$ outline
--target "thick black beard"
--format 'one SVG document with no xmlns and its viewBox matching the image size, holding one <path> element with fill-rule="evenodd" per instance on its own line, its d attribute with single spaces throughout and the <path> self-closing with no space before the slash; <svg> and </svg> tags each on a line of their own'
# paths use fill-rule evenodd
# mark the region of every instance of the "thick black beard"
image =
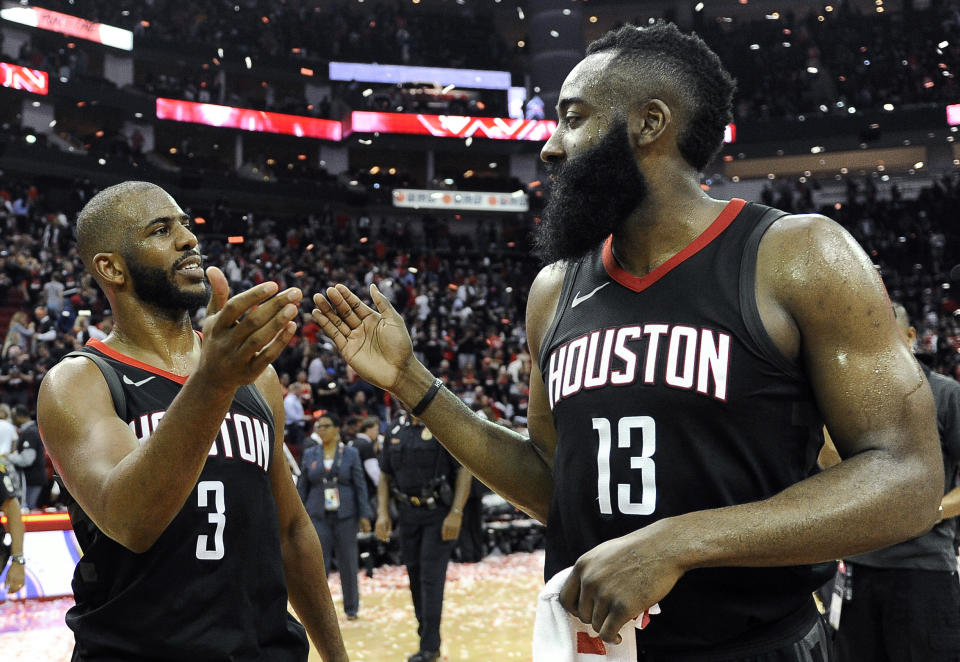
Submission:
<svg viewBox="0 0 960 662">
<path fill-rule="evenodd" d="M 534 253 L 545 263 L 581 258 L 612 234 L 622 229 L 628 217 L 645 200 L 648 190 L 646 180 L 638 168 L 630 144 L 625 121 L 620 121 L 613 125 L 596 145 L 581 155 L 557 164 L 547 163 L 547 169 L 554 179 L 549 199 L 543 211 L 542 219 L 534 231 Z"/>
<path fill-rule="evenodd" d="M 149 267 L 140 265 L 134 256 L 124 255 L 125 262 L 133 280 L 134 291 L 140 300 L 161 310 L 167 311 L 174 317 L 186 312 L 192 312 L 208 304 L 212 293 L 211 285 L 204 275 L 204 290 L 200 292 L 187 291 L 179 288 L 174 281 L 177 267 L 171 267 L 169 271 L 159 267 Z"/>
</svg>

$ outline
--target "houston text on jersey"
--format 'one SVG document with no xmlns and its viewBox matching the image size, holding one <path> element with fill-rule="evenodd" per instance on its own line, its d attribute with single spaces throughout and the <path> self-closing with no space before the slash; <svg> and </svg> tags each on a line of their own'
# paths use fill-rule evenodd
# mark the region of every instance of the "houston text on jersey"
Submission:
<svg viewBox="0 0 960 662">
<path fill-rule="evenodd" d="M 221 456 L 225 459 L 236 459 L 255 464 L 267 472 L 269 467 L 270 453 L 269 425 L 256 417 L 237 412 L 228 412 L 220 427 L 220 431 L 211 447 L 208 457 Z M 141 443 L 145 443 L 156 428 L 166 411 L 158 411 L 141 415 L 128 424 Z"/>
<path fill-rule="evenodd" d="M 693 390 L 720 400 L 726 400 L 730 353 L 730 338 L 728 334 L 711 329 L 653 323 L 642 325 L 633 325 L 597 330 L 561 345 L 551 352 L 545 381 L 551 410 L 560 400 L 573 396 L 583 390 L 629 385 L 639 380 L 648 385 L 662 383 L 675 388 Z"/>
</svg>

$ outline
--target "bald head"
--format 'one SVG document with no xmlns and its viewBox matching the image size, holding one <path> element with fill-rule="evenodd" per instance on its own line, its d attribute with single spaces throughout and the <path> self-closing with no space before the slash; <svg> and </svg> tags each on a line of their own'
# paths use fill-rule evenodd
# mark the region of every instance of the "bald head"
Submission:
<svg viewBox="0 0 960 662">
<path fill-rule="evenodd" d="M 143 194 L 149 191 L 165 192 L 159 187 L 152 183 L 140 181 L 128 181 L 107 188 L 95 195 L 81 210 L 77 219 L 77 231 L 78 251 L 83 262 L 89 271 L 93 272 L 92 257 L 101 252 L 118 252 L 124 247 L 123 240 L 127 233 L 122 231 L 136 216 L 133 206 Z"/>
</svg>

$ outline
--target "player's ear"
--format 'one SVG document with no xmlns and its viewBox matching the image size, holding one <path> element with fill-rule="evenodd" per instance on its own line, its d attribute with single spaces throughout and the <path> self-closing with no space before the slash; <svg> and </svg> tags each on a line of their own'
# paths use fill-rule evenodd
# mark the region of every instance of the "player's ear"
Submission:
<svg viewBox="0 0 960 662">
<path fill-rule="evenodd" d="M 95 276 L 105 284 L 109 284 L 119 288 L 125 284 L 127 272 L 124 259 L 117 253 L 111 253 L 103 252 L 95 254 L 92 261 L 92 270 Z"/>
<path fill-rule="evenodd" d="M 665 102 L 660 99 L 653 98 L 633 108 L 629 113 L 627 129 L 631 144 L 635 148 L 643 147 L 656 141 L 666 130 L 672 121 L 672 112 Z"/>
</svg>

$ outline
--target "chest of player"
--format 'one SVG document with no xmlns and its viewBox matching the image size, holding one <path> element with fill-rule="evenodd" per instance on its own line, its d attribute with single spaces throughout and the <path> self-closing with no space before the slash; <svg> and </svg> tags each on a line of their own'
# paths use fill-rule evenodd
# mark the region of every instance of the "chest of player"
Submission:
<svg viewBox="0 0 960 662">
<path fill-rule="evenodd" d="M 239 390 L 223 420 L 218 433 L 211 445 L 204 471 L 210 468 L 254 469 L 261 474 L 266 474 L 270 465 L 274 440 L 273 423 L 264 405 L 260 405 L 249 392 L 250 386 L 246 386 Z M 144 377 L 134 380 L 124 373 L 127 409 L 126 421 L 141 445 L 147 443 L 159 426 L 170 404 L 179 392 L 181 384 L 159 377 Z"/>
</svg>

